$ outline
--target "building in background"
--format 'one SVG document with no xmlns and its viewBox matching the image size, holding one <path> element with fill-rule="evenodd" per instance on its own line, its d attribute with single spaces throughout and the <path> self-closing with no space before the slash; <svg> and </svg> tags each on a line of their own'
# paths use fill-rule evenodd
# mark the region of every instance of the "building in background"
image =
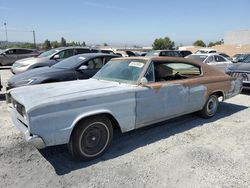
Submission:
<svg viewBox="0 0 250 188">
<path fill-rule="evenodd" d="M 245 45 L 250 44 L 250 30 L 236 30 L 238 31 L 234 31 L 226 32 L 224 38 L 224 44 L 227 45 Z"/>
</svg>

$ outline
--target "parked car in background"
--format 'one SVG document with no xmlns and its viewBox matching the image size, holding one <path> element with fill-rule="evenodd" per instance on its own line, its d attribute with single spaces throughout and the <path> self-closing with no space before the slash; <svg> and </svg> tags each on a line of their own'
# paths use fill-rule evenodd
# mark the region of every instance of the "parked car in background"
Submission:
<svg viewBox="0 0 250 188">
<path fill-rule="evenodd" d="M 92 49 L 91 51 L 94 53 L 102 53 L 115 55 L 114 51 L 111 49 Z"/>
<path fill-rule="evenodd" d="M 31 57 L 35 57 L 39 55 L 39 52 L 35 49 L 17 48 L 10 48 L 5 50 L 0 53 L 0 66 L 12 65 L 15 61 L 26 58 Z"/>
<path fill-rule="evenodd" d="M 192 52 L 188 50 L 179 50 L 179 51 L 183 58 L 184 57 L 185 57 L 191 54 L 192 54 Z"/>
<path fill-rule="evenodd" d="M 175 57 L 183 57 L 180 52 L 181 51 L 175 50 L 153 50 L 149 52 L 145 55 L 147 56 L 151 56 L 152 57 L 156 56 L 160 56 Z"/>
<path fill-rule="evenodd" d="M 245 88 L 250 89 L 250 54 L 247 56 L 246 56 L 245 60 L 236 64 L 234 64 L 226 69 L 226 73 L 233 77 L 238 77 L 242 79 L 243 83 L 243 88 Z"/>
<path fill-rule="evenodd" d="M 135 53 L 129 50 L 121 51 L 117 50 L 119 51 L 115 51 L 115 55 L 116 54 L 123 57 L 132 57 L 137 56 Z"/>
<path fill-rule="evenodd" d="M 200 61 L 209 65 L 214 66 L 219 69 L 223 71 L 225 71 L 227 67 L 232 65 L 232 62 L 224 57 L 220 55 L 216 54 L 193 54 L 186 57 L 187 58 L 193 59 L 195 60 Z"/>
<path fill-rule="evenodd" d="M 207 48 L 203 48 L 198 50 L 194 53 L 197 54 L 205 54 L 212 53 L 216 53 L 216 50 L 215 49 Z"/>
<path fill-rule="evenodd" d="M 241 54 L 236 54 L 232 57 L 232 61 L 233 63 L 237 63 L 239 60 L 244 59 L 245 54 L 239 53 Z"/>
<path fill-rule="evenodd" d="M 47 83 L 66 81 L 81 79 L 87 79 L 95 75 L 98 70 L 111 59 L 115 57 L 120 57 L 115 55 L 100 53 L 89 53 L 87 54 L 81 54 L 70 57 L 50 67 L 43 67 L 24 72 L 23 73 L 12 76 L 8 81 L 6 90 L 17 87 L 29 85 L 33 85 Z"/>
<path fill-rule="evenodd" d="M 21 73 L 31 69 L 43 67 L 49 67 L 59 62 L 64 59 L 65 59 L 74 55 L 86 53 L 92 53 L 91 49 L 86 47 L 61 47 L 59 48 L 55 48 L 48 51 L 46 51 L 42 53 L 38 56 L 19 60 L 14 63 L 11 68 L 12 73 L 15 74 Z"/>
<path fill-rule="evenodd" d="M 21 60 L 16 61 L 11 68 L 13 74 L 17 74 L 31 69 L 43 67 L 47 66 L 51 66 L 59 62 L 64 59 L 65 59 L 74 55 L 86 53 L 90 53 L 92 52 L 91 49 L 90 49 L 86 47 L 62 47 L 58 48 L 52 49 L 51 50 L 43 52 L 43 53 L 36 57 L 23 59 Z"/>
<path fill-rule="evenodd" d="M 24 135 L 28 143 L 32 144 L 40 149 L 49 146 L 67 144 L 70 152 L 75 159 L 88 160 L 96 158 L 103 154 L 107 150 L 111 143 L 115 127 L 123 133 L 169 119 L 193 112 L 199 112 L 200 116 L 207 118 L 213 117 L 216 114 L 219 103 L 217 98 L 227 99 L 236 95 L 241 91 L 241 81 L 203 63 L 197 62 L 190 59 L 162 57 L 135 57 L 131 58 L 116 58 L 109 61 L 92 79 L 56 83 L 22 87 L 7 91 L 7 102 L 11 102 L 11 116 L 15 125 Z"/>
</svg>

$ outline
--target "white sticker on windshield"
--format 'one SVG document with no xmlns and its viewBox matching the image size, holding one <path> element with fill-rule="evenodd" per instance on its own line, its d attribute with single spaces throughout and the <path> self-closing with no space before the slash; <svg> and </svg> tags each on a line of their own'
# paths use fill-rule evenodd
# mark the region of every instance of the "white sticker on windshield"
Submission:
<svg viewBox="0 0 250 188">
<path fill-rule="evenodd" d="M 80 60 L 85 60 L 87 58 L 83 57 L 79 57 Z"/>
<path fill-rule="evenodd" d="M 131 62 L 129 65 L 129 66 L 141 68 L 145 65 L 144 64 L 140 62 Z"/>
</svg>

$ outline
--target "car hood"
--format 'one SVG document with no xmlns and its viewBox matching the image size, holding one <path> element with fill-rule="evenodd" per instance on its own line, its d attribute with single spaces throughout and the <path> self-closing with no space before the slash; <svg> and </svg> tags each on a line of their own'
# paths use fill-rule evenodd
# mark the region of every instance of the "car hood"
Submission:
<svg viewBox="0 0 250 188">
<path fill-rule="evenodd" d="M 245 71 L 250 72 L 250 63 L 237 63 L 229 67 L 229 70 L 234 71 Z"/>
<path fill-rule="evenodd" d="M 14 65 L 20 64 L 21 65 L 26 65 L 38 63 L 47 61 L 50 59 L 47 57 L 30 57 L 32 58 L 27 58 L 19 60 L 14 63 Z"/>
<path fill-rule="evenodd" d="M 120 84 L 116 82 L 104 81 L 93 79 L 89 79 L 87 80 L 80 80 L 65 82 L 53 83 L 37 85 L 30 86 L 26 86 L 9 90 L 10 93 L 13 98 L 20 103 L 25 106 L 26 111 L 30 111 L 32 109 L 47 106 L 53 104 L 59 104 L 63 102 L 67 102 L 76 100 L 86 100 L 93 97 L 107 95 L 113 92 L 125 92 L 134 88 L 135 86 L 124 84 Z"/>
<path fill-rule="evenodd" d="M 8 81 L 8 85 L 12 85 L 15 86 L 17 84 L 18 87 L 18 82 L 25 80 L 31 79 L 34 78 L 40 78 L 44 77 L 50 73 L 54 73 L 59 72 L 64 70 L 65 69 L 61 69 L 49 67 L 42 67 L 40 68 L 32 69 L 28 71 L 18 74 L 12 76 Z"/>
</svg>

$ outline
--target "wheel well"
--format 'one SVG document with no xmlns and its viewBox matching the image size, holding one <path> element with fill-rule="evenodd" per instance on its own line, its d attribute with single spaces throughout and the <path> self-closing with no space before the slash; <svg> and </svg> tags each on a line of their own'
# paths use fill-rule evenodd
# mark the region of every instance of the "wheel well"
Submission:
<svg viewBox="0 0 250 188">
<path fill-rule="evenodd" d="M 221 91 L 217 91 L 211 94 L 215 94 L 218 98 L 222 97 L 222 102 L 224 99 L 224 93 Z"/>
<path fill-rule="evenodd" d="M 111 114 L 107 113 L 100 113 L 102 114 L 97 114 L 88 116 L 83 118 L 79 120 L 78 121 L 75 125 L 71 133 L 71 136 L 73 132 L 79 125 L 80 127 L 81 122 L 89 118 L 92 118 L 98 116 L 98 117 L 102 116 L 106 117 L 111 121 L 113 129 L 116 130 L 117 130 L 121 133 L 122 132 L 118 122 L 117 121 Z"/>
</svg>

